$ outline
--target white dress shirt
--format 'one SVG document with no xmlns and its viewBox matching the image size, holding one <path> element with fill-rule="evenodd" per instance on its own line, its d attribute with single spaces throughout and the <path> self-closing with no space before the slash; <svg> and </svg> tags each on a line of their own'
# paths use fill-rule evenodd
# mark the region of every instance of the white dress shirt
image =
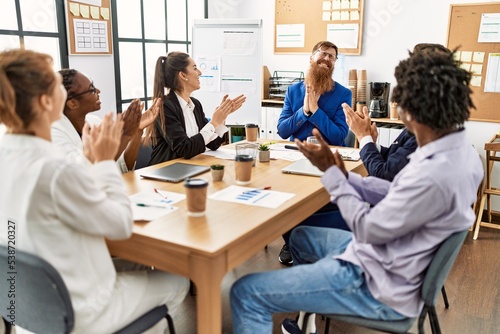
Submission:
<svg viewBox="0 0 500 334">
<path fill-rule="evenodd" d="M 120 174 L 114 161 L 110 160 L 99 162 L 88 168 L 67 161 L 63 152 L 49 141 L 31 135 L 5 134 L 0 142 L 0 187 L 0 220 L 6 227 L 8 220 L 15 228 L 15 247 L 41 257 L 53 265 L 61 275 L 70 293 L 77 324 L 83 324 L 91 322 L 107 307 L 116 283 L 117 275 L 108 250 L 105 239 L 126 239 L 132 234 L 133 219 L 129 200 Z M 138 286 L 128 292 L 140 299 L 146 286 Z M 8 243 L 7 228 L 1 228 L 0 233 L 0 243 L 4 245 Z"/>
<path fill-rule="evenodd" d="M 331 200 L 338 205 L 344 219 L 353 233 L 353 238 L 344 253 L 337 257 L 361 267 L 365 273 L 370 291 L 376 299 L 390 306 L 400 313 L 410 317 L 417 317 L 423 304 L 421 297 L 421 284 L 427 267 L 437 247 L 452 233 L 468 229 L 475 220 L 475 215 L 471 207 L 476 198 L 477 189 L 484 174 L 482 165 L 477 153 L 467 139 L 465 130 L 445 136 L 418 148 L 412 156 L 408 165 L 398 173 L 392 182 L 374 177 L 363 178 L 358 174 L 350 172 L 347 179 L 336 166 L 329 168 L 322 177 L 322 182 L 331 196 Z"/>
<path fill-rule="evenodd" d="M 69 119 L 63 114 L 61 118 L 52 124 L 51 134 L 53 143 L 57 146 L 61 147 L 64 151 L 69 162 L 83 163 L 90 167 L 91 164 L 85 156 L 83 152 L 83 143 L 80 136 Z M 100 124 L 101 120 L 98 116 L 89 114 L 87 114 L 85 120 L 88 123 L 92 126 Z M 129 171 L 126 164 L 123 153 L 116 162 L 122 173 L 125 173 Z"/>
<path fill-rule="evenodd" d="M 183 111 L 184 119 L 185 119 L 186 133 L 189 138 L 199 133 L 204 137 L 205 145 L 209 143 L 213 140 L 218 136 L 222 138 L 224 134 L 229 129 L 223 124 L 219 125 L 216 129 L 209 121 L 202 129 L 198 129 L 198 126 L 195 119 L 193 111 L 194 109 L 194 105 L 191 100 L 187 102 L 180 96 L 176 93 L 180 105 Z"/>
</svg>

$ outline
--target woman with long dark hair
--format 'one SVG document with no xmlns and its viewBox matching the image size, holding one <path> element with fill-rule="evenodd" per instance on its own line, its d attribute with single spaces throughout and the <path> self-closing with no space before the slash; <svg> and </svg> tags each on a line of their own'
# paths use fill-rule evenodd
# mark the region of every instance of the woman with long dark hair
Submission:
<svg viewBox="0 0 500 334">
<path fill-rule="evenodd" d="M 150 165 L 181 157 L 188 159 L 205 152 L 206 148 L 217 150 L 223 142 L 223 134 L 229 130 L 225 125 L 226 117 L 240 108 L 247 98 L 242 94 L 233 99 L 229 98 L 227 94 L 222 98 L 221 104 L 214 111 L 210 120 L 206 118 L 200 101 L 190 95 L 194 91 L 200 89 L 200 82 L 199 78 L 202 73 L 197 67 L 194 61 L 188 54 L 181 52 L 171 52 L 166 56 L 159 57 L 156 64 L 154 84 L 154 98 L 161 98 L 163 102 L 159 116 L 154 123 L 146 128 L 145 143 L 153 146 Z"/>
</svg>

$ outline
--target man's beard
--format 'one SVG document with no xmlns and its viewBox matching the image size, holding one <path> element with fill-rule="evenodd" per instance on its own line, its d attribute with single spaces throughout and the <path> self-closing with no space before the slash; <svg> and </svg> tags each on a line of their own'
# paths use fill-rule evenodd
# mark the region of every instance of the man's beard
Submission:
<svg viewBox="0 0 500 334">
<path fill-rule="evenodd" d="M 306 85 L 311 86 L 313 90 L 321 94 L 332 90 L 333 88 L 334 82 L 332 78 L 333 70 L 333 66 L 327 69 L 323 67 L 319 66 L 319 64 L 315 62 L 312 62 L 309 70 L 306 76 L 305 81 Z"/>
</svg>

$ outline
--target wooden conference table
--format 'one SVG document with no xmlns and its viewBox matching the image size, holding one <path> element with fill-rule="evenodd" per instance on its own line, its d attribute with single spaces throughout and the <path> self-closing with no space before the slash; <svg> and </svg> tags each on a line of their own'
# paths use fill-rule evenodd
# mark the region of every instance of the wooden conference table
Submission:
<svg viewBox="0 0 500 334">
<path fill-rule="evenodd" d="M 271 186 L 273 190 L 294 193 L 295 196 L 277 208 L 273 209 L 208 199 L 206 215 L 200 218 L 188 217 L 185 200 L 175 204 L 179 209 L 159 219 L 148 222 L 136 222 L 130 239 L 118 241 L 107 241 L 112 255 L 187 277 L 196 284 L 197 312 L 197 333 L 221 333 L 222 309 L 221 284 L 225 274 L 248 259 L 327 203 L 329 198 L 318 177 L 294 175 L 282 173 L 281 169 L 292 162 L 284 160 L 272 160 L 266 163 L 257 162 L 252 171 L 252 182 L 247 187 L 258 187 Z M 198 176 L 209 180 L 208 194 L 214 193 L 230 185 L 235 185 L 234 161 L 218 159 L 211 156 L 201 154 L 189 160 L 181 159 L 174 160 L 145 168 L 155 169 L 178 161 L 208 166 L 215 163 L 225 164 L 224 181 L 212 182 L 210 172 Z M 154 188 L 180 193 L 184 193 L 183 183 L 169 183 L 141 178 L 138 170 L 123 175 L 129 195 L 142 191 L 150 191 Z M 345 161 L 346 168 L 355 172 L 364 173 L 364 167 L 361 161 L 353 162 Z"/>
</svg>

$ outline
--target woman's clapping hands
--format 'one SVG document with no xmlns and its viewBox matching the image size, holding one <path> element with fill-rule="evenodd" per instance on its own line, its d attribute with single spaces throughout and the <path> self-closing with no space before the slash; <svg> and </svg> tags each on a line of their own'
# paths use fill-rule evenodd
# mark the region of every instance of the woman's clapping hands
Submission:
<svg viewBox="0 0 500 334">
<path fill-rule="evenodd" d="M 240 108 L 246 100 L 246 97 L 242 94 L 231 100 L 226 93 L 223 98 L 220 104 L 213 113 L 211 121 L 214 127 L 224 124 L 228 115 L 234 112 Z"/>
</svg>

